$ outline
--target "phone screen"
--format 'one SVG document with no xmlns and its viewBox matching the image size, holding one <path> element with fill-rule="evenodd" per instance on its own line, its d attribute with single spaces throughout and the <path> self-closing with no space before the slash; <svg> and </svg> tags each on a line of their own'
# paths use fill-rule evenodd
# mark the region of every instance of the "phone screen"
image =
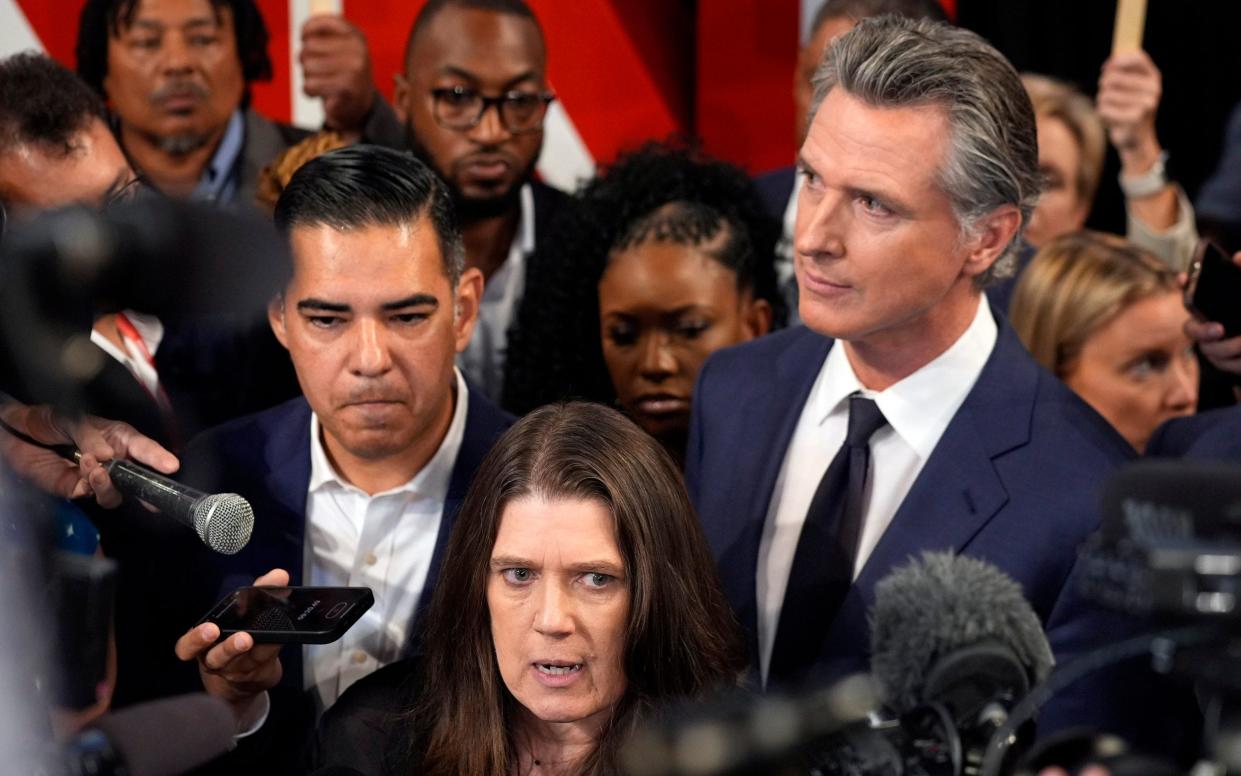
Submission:
<svg viewBox="0 0 1241 776">
<path fill-rule="evenodd" d="M 1190 268 L 1185 294 L 1185 304 L 1189 310 L 1205 320 L 1217 322 L 1224 326 L 1226 338 L 1241 335 L 1241 268 L 1234 264 L 1230 256 L 1212 242 L 1204 240 L 1199 244 Z"/>
<path fill-rule="evenodd" d="M 248 632 L 259 642 L 329 643 L 340 637 L 373 603 L 373 594 L 367 587 L 244 587 L 235 590 L 218 603 L 203 620 L 217 623 L 221 630 L 221 638 L 240 631 Z"/>
</svg>

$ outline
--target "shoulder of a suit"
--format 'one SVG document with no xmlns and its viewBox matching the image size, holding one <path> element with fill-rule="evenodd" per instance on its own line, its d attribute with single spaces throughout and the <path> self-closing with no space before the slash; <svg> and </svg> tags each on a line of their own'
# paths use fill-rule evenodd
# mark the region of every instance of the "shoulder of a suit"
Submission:
<svg viewBox="0 0 1241 776">
<path fill-rule="evenodd" d="M 710 358 L 716 372 L 740 369 L 748 370 L 774 368 L 777 362 L 788 353 L 804 351 L 807 355 L 820 352 L 826 353 L 833 341 L 809 329 L 802 324 L 777 331 L 749 341 L 716 351 Z M 822 364 L 806 364 L 807 368 L 818 369 Z"/>
</svg>

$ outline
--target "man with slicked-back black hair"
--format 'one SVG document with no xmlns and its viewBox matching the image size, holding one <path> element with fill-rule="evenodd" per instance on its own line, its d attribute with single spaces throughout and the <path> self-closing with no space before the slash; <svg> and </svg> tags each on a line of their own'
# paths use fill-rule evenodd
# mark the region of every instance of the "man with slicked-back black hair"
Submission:
<svg viewBox="0 0 1241 776">
<path fill-rule="evenodd" d="M 182 588 L 176 655 L 183 661 L 196 661 L 205 689 L 233 703 L 242 733 L 273 727 L 255 740 L 308 734 L 309 715 L 300 715 L 307 694 L 318 712 L 330 705 L 352 682 L 409 652 L 416 640 L 418 616 L 434 585 L 441 551 L 474 470 L 510 419 L 481 396 L 453 365 L 474 324 L 482 282 L 479 271 L 462 267 L 460 237 L 447 190 L 430 169 L 407 153 L 364 144 L 335 151 L 308 162 L 293 177 L 277 204 L 275 218 L 292 245 L 293 272 L 286 289 L 270 304 L 269 317 L 274 334 L 290 353 L 304 396 L 267 411 L 230 422 L 199 437 L 183 456 L 186 479 L 206 491 L 235 491 L 250 500 L 259 518 L 248 546 L 234 557 L 201 554 L 186 560 L 199 570 L 189 592 Z M 376 603 L 337 643 L 304 647 L 255 646 L 248 633 L 216 643 L 220 631 L 212 624 L 186 630 L 218 597 L 257 578 L 260 584 L 357 585 L 372 587 Z"/>
<path fill-rule="evenodd" d="M 459 361 L 464 372 L 493 400 L 501 397 L 509 329 L 514 323 L 526 289 L 546 281 L 539 267 L 528 259 L 548 233 L 555 213 L 565 200 L 564 194 L 534 179 L 535 166 L 543 146 L 543 119 L 554 97 L 547 84 L 546 41 L 536 17 L 525 0 L 429 0 L 420 11 L 411 29 L 392 107 L 379 98 L 370 80 L 365 38 L 341 18 L 313 18 L 302 32 L 307 47 L 342 47 L 338 55 L 302 55 L 308 92 L 324 96 L 329 126 L 361 132 L 364 140 L 413 151 L 445 181 L 461 220 L 467 266 L 479 268 L 487 282 L 473 339 Z"/>
</svg>

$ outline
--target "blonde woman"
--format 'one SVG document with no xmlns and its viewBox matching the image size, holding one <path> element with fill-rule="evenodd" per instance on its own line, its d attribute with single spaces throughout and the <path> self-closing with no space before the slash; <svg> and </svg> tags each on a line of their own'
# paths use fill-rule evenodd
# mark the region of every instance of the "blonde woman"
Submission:
<svg viewBox="0 0 1241 776">
<path fill-rule="evenodd" d="M 1085 230 L 1053 239 L 1039 251 L 1016 285 L 1009 315 L 1017 334 L 1036 359 L 1065 382 L 1106 419 L 1137 451 L 1142 452 L 1155 429 L 1167 419 L 1193 413 L 1197 404 L 1198 365 L 1183 324 L 1190 318 L 1182 303 L 1177 275 L 1151 254 L 1118 237 Z"/>
</svg>

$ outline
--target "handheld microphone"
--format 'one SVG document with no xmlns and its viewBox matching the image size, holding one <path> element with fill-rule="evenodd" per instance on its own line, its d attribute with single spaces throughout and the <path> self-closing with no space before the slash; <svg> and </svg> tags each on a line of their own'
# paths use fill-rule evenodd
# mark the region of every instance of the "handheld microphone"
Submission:
<svg viewBox="0 0 1241 776">
<path fill-rule="evenodd" d="M 141 500 L 192 529 L 207 547 L 222 554 L 234 554 L 246 546 L 252 532 L 254 520 L 253 510 L 248 501 L 239 495 L 230 493 L 208 495 L 157 473 L 135 462 L 118 459 L 102 463 L 116 488 L 124 494 Z M 0 429 L 27 444 L 48 450 L 75 464 L 81 463 L 82 453 L 71 445 L 44 443 L 0 420 Z"/>
<path fill-rule="evenodd" d="M 253 509 L 246 499 L 235 493 L 206 494 L 157 473 L 132 461 L 114 460 L 104 464 L 114 485 L 125 495 L 141 500 L 192 529 L 207 547 L 222 554 L 234 554 L 246 546 L 251 534 L 254 522 Z"/>
</svg>

